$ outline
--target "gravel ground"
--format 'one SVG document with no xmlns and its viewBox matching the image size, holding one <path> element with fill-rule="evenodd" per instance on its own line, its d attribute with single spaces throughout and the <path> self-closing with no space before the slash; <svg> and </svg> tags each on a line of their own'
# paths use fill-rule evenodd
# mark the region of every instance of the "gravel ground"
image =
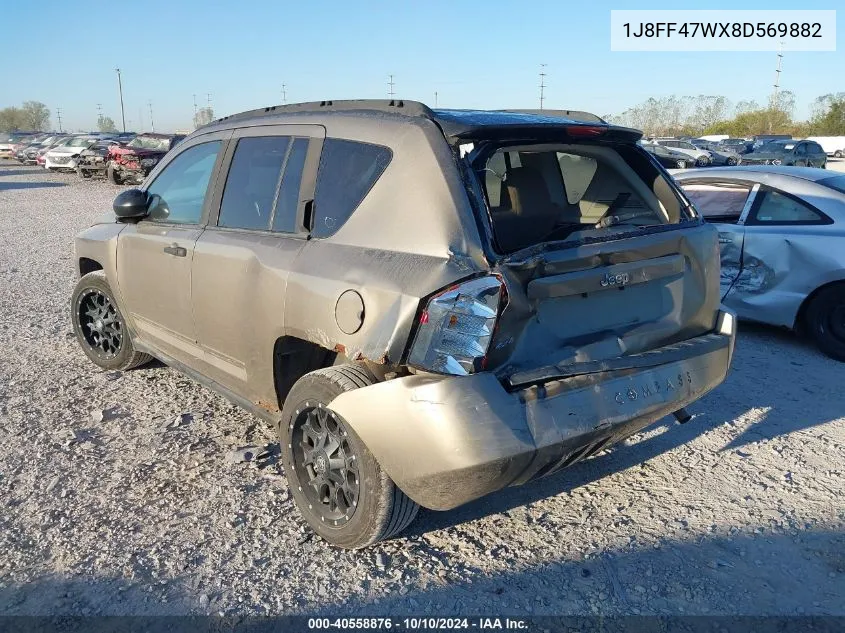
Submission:
<svg viewBox="0 0 845 633">
<path fill-rule="evenodd" d="M 690 408 L 696 418 L 684 427 L 665 419 L 624 444 L 549 479 L 501 492 L 449 513 L 422 512 L 405 536 L 361 552 L 331 550 L 303 526 L 273 458 L 236 464 L 226 460 L 232 449 L 273 441 L 267 425 L 163 365 L 124 373 L 104 373 L 85 359 L 72 336 L 67 303 L 73 284 L 72 237 L 109 208 L 117 187 L 0 162 L 0 592 L 0 614 L 367 613 L 492 614 L 845 614 L 845 505 L 842 500 L 845 447 L 844 365 L 828 359 L 786 332 L 743 325 L 731 376 L 724 385 Z"/>
</svg>

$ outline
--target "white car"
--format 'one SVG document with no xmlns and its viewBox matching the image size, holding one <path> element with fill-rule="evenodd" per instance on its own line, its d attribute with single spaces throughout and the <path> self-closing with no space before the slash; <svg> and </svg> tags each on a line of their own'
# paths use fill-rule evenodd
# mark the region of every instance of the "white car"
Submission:
<svg viewBox="0 0 845 633">
<path fill-rule="evenodd" d="M 75 136 L 65 143 L 50 150 L 45 154 L 45 168 L 49 170 L 76 170 L 77 162 L 80 152 L 88 147 L 98 140 L 96 137 L 88 136 Z"/>
<path fill-rule="evenodd" d="M 832 157 L 839 158 L 845 157 L 845 136 L 818 136 L 814 137 L 808 137 L 806 140 L 815 142 L 819 144 L 827 155 Z"/>
<path fill-rule="evenodd" d="M 691 157 L 695 162 L 696 166 L 702 167 L 711 164 L 713 157 L 709 151 L 697 148 L 691 142 L 675 139 L 655 139 L 654 142 L 685 154 Z"/>
</svg>

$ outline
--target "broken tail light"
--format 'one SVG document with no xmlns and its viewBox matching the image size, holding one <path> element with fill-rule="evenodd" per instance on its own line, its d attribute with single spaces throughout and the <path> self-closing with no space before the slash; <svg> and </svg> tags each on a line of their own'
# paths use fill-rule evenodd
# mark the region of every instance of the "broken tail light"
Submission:
<svg viewBox="0 0 845 633">
<path fill-rule="evenodd" d="M 506 290 L 503 282 L 499 277 L 490 275 L 451 286 L 429 299 L 419 318 L 417 331 L 408 359 L 410 365 L 424 370 L 443 374 L 468 375 L 484 368 L 487 353 L 500 312 L 506 302 Z"/>
</svg>

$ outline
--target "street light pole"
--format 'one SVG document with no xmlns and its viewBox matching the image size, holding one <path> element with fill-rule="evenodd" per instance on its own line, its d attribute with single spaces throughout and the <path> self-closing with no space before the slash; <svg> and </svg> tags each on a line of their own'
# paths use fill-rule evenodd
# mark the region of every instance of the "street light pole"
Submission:
<svg viewBox="0 0 845 633">
<path fill-rule="evenodd" d="M 121 72 L 119 68 L 115 68 L 118 77 L 120 100 L 123 132 L 126 132 L 126 122 L 124 110 L 124 106 L 122 88 Z"/>
</svg>

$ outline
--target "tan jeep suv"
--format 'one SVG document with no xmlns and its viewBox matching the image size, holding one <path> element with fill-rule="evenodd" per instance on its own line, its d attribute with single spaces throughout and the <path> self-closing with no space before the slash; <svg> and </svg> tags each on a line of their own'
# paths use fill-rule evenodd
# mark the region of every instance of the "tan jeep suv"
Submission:
<svg viewBox="0 0 845 633">
<path fill-rule="evenodd" d="M 444 511 L 507 486 L 521 484 L 584 460 L 670 413 L 685 422 L 684 407 L 724 381 L 734 346 L 734 315 L 720 308 L 718 232 L 702 220 L 665 171 L 636 143 L 641 134 L 582 112 L 433 110 L 409 101 L 328 101 L 267 108 L 227 117 L 195 131 L 155 167 L 139 189 L 123 191 L 114 202 L 114 216 L 80 233 L 75 244 L 80 278 L 72 298 L 72 319 L 82 349 L 100 368 L 129 369 L 156 357 L 277 426 L 286 476 L 298 508 L 315 531 L 332 544 L 355 549 L 397 534 L 413 520 L 420 506 Z"/>
</svg>

